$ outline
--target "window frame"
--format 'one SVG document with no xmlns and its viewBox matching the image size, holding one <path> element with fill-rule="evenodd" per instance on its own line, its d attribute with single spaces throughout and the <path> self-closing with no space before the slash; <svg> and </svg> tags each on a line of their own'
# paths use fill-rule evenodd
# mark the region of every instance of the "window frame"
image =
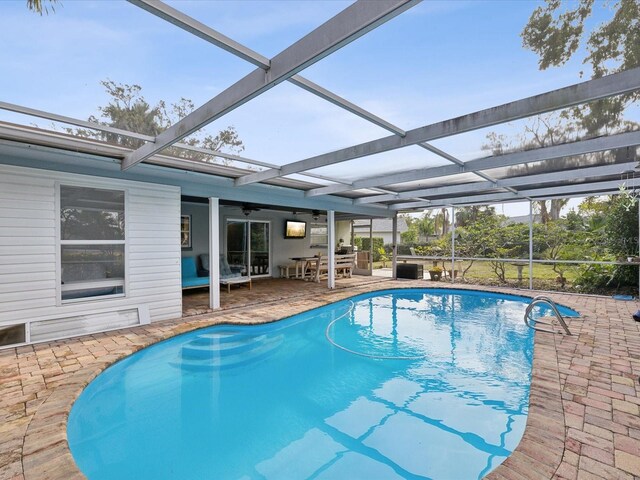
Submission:
<svg viewBox="0 0 640 480">
<path fill-rule="evenodd" d="M 181 246 L 181 250 L 192 250 L 192 214 L 181 214 L 180 230 Z M 187 232 L 188 243 L 185 245 L 182 244 L 182 235 Z M 186 219 L 187 230 L 183 230 L 183 223 Z M 125 228 L 126 226 L 126 219 L 125 221 Z M 126 218 L 126 212 L 125 214 L 125 220 Z"/>
<path fill-rule="evenodd" d="M 328 228 L 328 224 L 320 222 L 309 222 L 309 230 L 310 248 L 328 248 L 329 235 Z M 323 227 L 326 233 L 322 235 L 313 235 L 313 228 Z M 322 238 L 324 242 L 313 241 L 315 236 L 315 240 Z"/>
<path fill-rule="evenodd" d="M 129 189 L 124 187 L 116 187 L 110 183 L 97 181 L 91 182 L 81 182 L 70 180 L 66 181 L 55 181 L 55 247 L 56 269 L 56 305 L 59 306 L 77 303 L 84 303 L 100 301 L 118 298 L 127 298 L 129 289 L 129 241 L 129 224 L 127 212 L 129 211 Z M 120 192 L 124 194 L 125 227 L 123 240 L 61 240 L 61 189 L 68 186 Z M 115 294 L 90 296 L 80 298 L 62 299 L 62 294 L 65 289 L 62 284 L 62 248 L 66 245 L 123 245 L 124 279 L 106 279 L 98 284 L 96 282 L 76 283 L 72 286 L 79 288 L 88 287 L 121 286 L 123 291 Z"/>
</svg>

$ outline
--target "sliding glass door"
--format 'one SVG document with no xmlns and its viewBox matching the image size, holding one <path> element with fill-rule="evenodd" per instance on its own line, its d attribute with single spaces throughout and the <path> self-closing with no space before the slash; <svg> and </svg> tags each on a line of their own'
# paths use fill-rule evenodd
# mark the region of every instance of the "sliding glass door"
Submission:
<svg viewBox="0 0 640 480">
<path fill-rule="evenodd" d="M 270 275 L 269 234 L 269 222 L 250 222 L 250 256 L 251 276 Z"/>
<path fill-rule="evenodd" d="M 249 264 L 248 226 L 248 222 L 244 221 L 227 220 L 226 229 L 226 254 L 228 263 L 232 271 L 237 272 L 241 272 L 243 276 L 248 275 L 249 270 L 248 266 Z"/>
<path fill-rule="evenodd" d="M 246 276 L 270 276 L 270 223 L 266 221 L 243 220 L 237 219 L 228 219 L 226 223 L 226 251 L 227 259 L 232 271 L 239 271 Z"/>
</svg>

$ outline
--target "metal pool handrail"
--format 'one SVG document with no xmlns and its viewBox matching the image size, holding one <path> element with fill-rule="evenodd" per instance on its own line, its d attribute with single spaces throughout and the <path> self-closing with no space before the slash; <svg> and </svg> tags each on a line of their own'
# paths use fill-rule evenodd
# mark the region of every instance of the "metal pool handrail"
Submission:
<svg viewBox="0 0 640 480">
<path fill-rule="evenodd" d="M 553 323 L 536 320 L 530 317 L 530 314 L 534 306 L 538 304 L 545 304 L 549 305 L 566 333 L 566 335 L 572 335 L 563 317 L 560 313 L 554 301 L 549 296 L 539 295 L 534 298 L 526 308 L 524 316 L 524 321 L 527 326 L 535 330 L 548 333 L 560 333 L 553 330 L 539 328 L 531 324 L 530 321 L 547 325 L 553 325 Z"/>
</svg>

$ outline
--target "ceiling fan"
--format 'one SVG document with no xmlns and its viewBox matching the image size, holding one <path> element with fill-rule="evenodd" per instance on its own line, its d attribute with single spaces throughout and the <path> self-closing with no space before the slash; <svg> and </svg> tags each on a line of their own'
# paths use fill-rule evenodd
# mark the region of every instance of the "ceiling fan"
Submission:
<svg viewBox="0 0 640 480">
<path fill-rule="evenodd" d="M 252 212 L 261 210 L 261 209 L 255 206 L 256 205 L 246 204 L 242 204 L 242 212 L 245 216 L 249 216 Z"/>
</svg>

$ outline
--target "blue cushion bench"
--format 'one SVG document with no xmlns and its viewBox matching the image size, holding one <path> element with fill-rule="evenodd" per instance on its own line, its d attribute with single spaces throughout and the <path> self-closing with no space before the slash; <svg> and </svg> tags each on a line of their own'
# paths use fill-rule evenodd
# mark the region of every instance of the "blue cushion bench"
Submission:
<svg viewBox="0 0 640 480">
<path fill-rule="evenodd" d="M 199 276 L 196 267 L 196 257 L 184 257 L 182 260 L 182 289 L 206 287 L 210 286 L 210 276 Z M 240 272 L 234 272 L 229 266 L 223 254 L 220 254 L 220 284 L 226 286 L 229 293 L 232 284 L 238 285 L 248 283 L 249 289 L 252 289 L 251 278 L 246 276 L 242 276 Z"/>
<path fill-rule="evenodd" d="M 209 276 L 199 277 L 197 274 L 195 257 L 182 257 L 182 289 L 196 288 L 203 287 L 208 287 L 210 282 Z"/>
</svg>

